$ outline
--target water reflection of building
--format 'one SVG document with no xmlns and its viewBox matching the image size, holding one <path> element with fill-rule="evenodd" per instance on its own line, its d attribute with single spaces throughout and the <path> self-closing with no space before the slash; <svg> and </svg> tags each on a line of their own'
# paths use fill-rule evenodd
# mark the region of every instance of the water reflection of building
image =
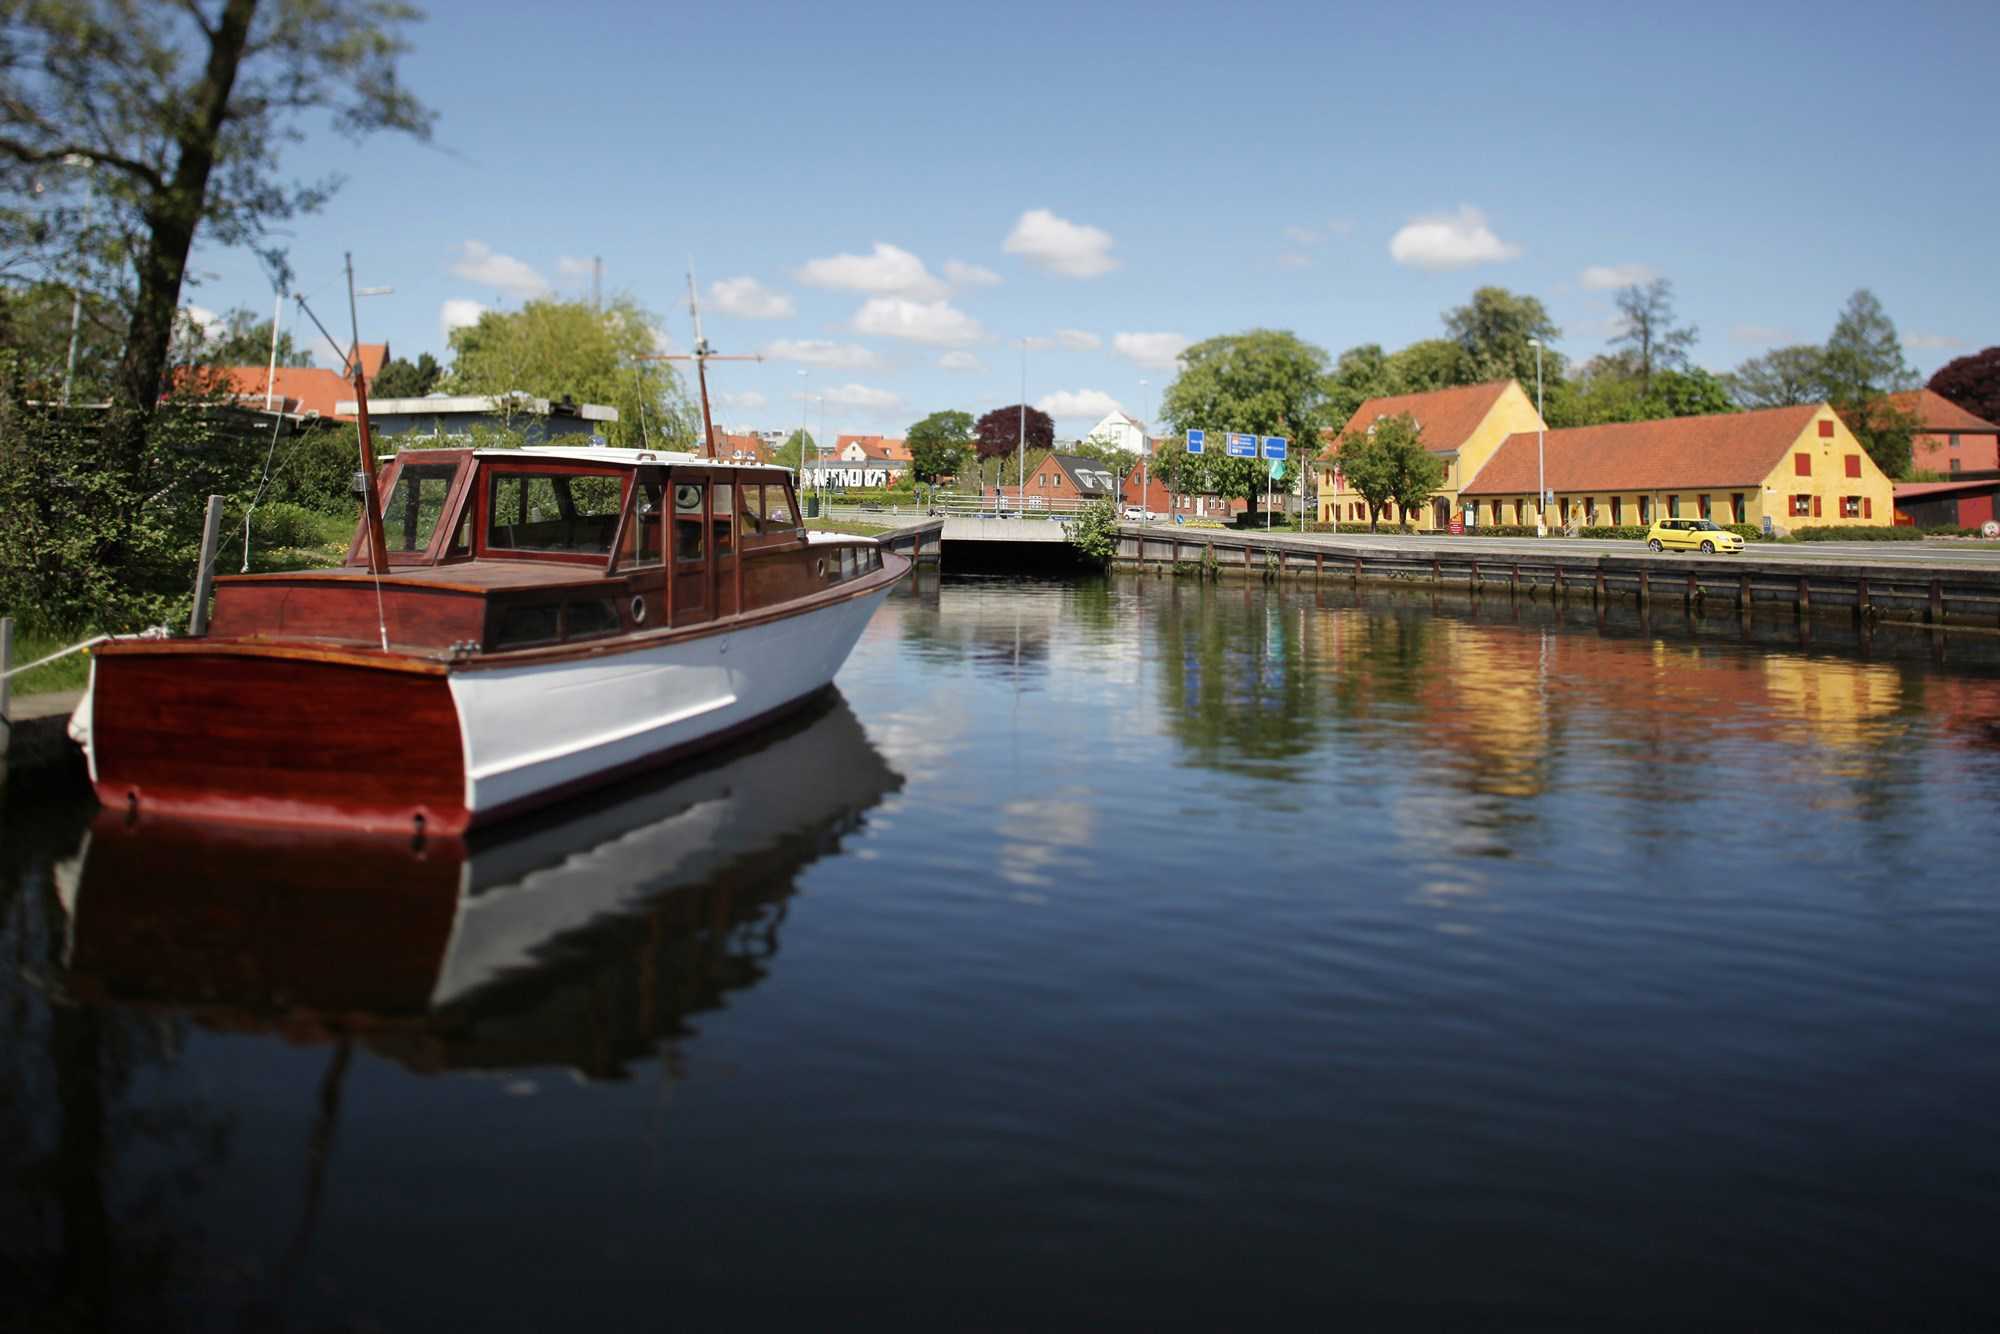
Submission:
<svg viewBox="0 0 2000 1334">
<path fill-rule="evenodd" d="M 353 1039 L 418 1071 L 556 1065 L 607 1078 L 687 1031 L 687 1019 L 765 977 L 797 872 L 831 848 L 901 781 L 872 747 L 846 704 L 836 698 L 815 713 L 702 766 L 641 787 L 612 805 L 596 797 L 473 840 L 409 843 L 207 830 L 100 815 L 78 859 L 59 878 L 70 931 L 62 986 L 79 1001 L 167 1007 L 216 1029 L 271 1031 L 301 1042 Z"/>
</svg>

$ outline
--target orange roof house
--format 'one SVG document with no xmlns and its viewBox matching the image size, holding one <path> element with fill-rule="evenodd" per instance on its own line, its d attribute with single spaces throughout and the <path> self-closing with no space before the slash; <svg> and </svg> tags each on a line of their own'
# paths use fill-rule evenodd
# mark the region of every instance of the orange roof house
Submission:
<svg viewBox="0 0 2000 1334">
<path fill-rule="evenodd" d="M 1354 412 L 1339 438 L 1367 432 L 1378 420 L 1408 413 L 1417 421 L 1425 447 L 1446 464 L 1445 480 L 1424 514 L 1411 516 L 1420 528 L 1445 529 L 1458 509 L 1457 496 L 1465 481 L 1477 475 L 1503 440 L 1512 432 L 1533 431 L 1543 423 L 1533 404 L 1517 382 L 1510 380 L 1370 399 Z M 1365 503 L 1360 495 L 1343 485 L 1336 486 L 1338 439 L 1320 458 L 1319 514 L 1322 522 L 1366 522 Z"/>
<path fill-rule="evenodd" d="M 844 461 L 859 463 L 872 463 L 894 467 L 899 465 L 907 466 L 913 459 L 904 439 L 872 435 L 840 435 L 835 443 L 834 456 Z"/>
<path fill-rule="evenodd" d="M 247 407 L 262 407 L 268 394 L 273 408 L 294 415 L 314 413 L 322 417 L 345 421 L 354 419 L 353 415 L 335 410 L 340 400 L 353 398 L 353 384 L 340 370 L 315 367 L 277 367 L 274 373 L 265 365 L 187 368 L 182 382 L 195 383 L 233 395 Z M 388 344 L 360 344 L 360 362 L 365 378 L 372 382 L 389 359 Z"/>
<path fill-rule="evenodd" d="M 1556 499 L 1555 524 L 1577 520 L 1590 526 L 1648 524 L 1661 517 L 1709 517 L 1722 524 L 1760 524 L 1767 518 L 1785 529 L 1833 524 L 1889 525 L 1893 520 L 1893 487 L 1832 408 L 1823 404 L 1547 431 L 1540 439 L 1540 472 Z M 1533 430 L 1509 435 L 1460 495 L 1475 525 L 1533 524 L 1538 472 L 1538 438 Z"/>
<path fill-rule="evenodd" d="M 1944 474 L 1976 473 L 2000 470 L 2000 425 L 1985 420 L 1934 391 L 1925 388 L 1887 396 L 1893 406 L 1916 417 L 1919 428 L 1912 441 L 1912 468 Z"/>
</svg>

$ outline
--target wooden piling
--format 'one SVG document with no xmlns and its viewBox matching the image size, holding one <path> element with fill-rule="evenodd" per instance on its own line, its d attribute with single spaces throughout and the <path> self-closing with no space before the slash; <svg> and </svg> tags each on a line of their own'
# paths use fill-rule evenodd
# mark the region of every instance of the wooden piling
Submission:
<svg viewBox="0 0 2000 1334">
<path fill-rule="evenodd" d="M 208 603 L 213 583 L 213 569 L 217 551 L 224 499 L 221 495 L 209 495 L 200 550 L 192 610 L 189 625 L 189 635 L 197 637 L 205 635 L 209 622 Z"/>
</svg>

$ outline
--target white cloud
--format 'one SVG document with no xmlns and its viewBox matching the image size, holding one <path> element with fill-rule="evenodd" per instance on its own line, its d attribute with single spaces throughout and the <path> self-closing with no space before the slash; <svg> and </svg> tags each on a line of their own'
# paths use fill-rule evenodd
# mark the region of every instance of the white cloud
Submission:
<svg viewBox="0 0 2000 1334">
<path fill-rule="evenodd" d="M 1791 330 L 1782 327 L 1751 324 L 1736 324 L 1729 329 L 1728 338 L 1733 343 L 1754 346 L 1768 346 L 1792 342 L 1795 337 Z"/>
<path fill-rule="evenodd" d="M 1287 251 L 1280 254 L 1277 261 L 1280 268 L 1291 270 L 1296 270 L 1310 267 L 1313 261 L 1310 256 L 1298 251 Z"/>
<path fill-rule="evenodd" d="M 710 289 L 710 298 L 715 307 L 724 313 L 745 318 L 758 319 L 789 318 L 795 314 L 794 304 L 788 296 L 766 288 L 753 277 L 744 276 L 712 282 Z"/>
<path fill-rule="evenodd" d="M 1423 215 L 1410 221 L 1393 236 L 1388 251 L 1399 264 L 1427 270 L 1444 270 L 1515 259 L 1523 252 L 1520 245 L 1503 241 L 1491 230 L 1483 212 L 1469 205 L 1462 205 L 1456 214 Z"/>
<path fill-rule="evenodd" d="M 951 258 L 942 265 L 945 278 L 956 287 L 992 286 L 1003 282 L 1000 275 L 984 267 Z"/>
<path fill-rule="evenodd" d="M 1070 222 L 1045 209 L 1033 209 L 1021 215 L 1002 246 L 1007 253 L 1022 255 L 1041 268 L 1067 277 L 1086 278 L 1099 276 L 1118 266 L 1118 261 L 1108 254 L 1114 240 L 1110 234 L 1096 227 Z"/>
<path fill-rule="evenodd" d="M 595 269 L 594 260 L 566 255 L 558 257 L 557 264 L 558 276 L 566 278 L 583 278 L 593 276 Z"/>
<path fill-rule="evenodd" d="M 539 272 L 521 260 L 494 251 L 482 241 L 468 240 L 462 246 L 460 256 L 450 269 L 454 275 L 513 296 L 526 298 L 542 295 L 550 286 Z"/>
<path fill-rule="evenodd" d="M 1967 346 L 1965 340 L 1952 336 L 1926 332 L 1914 332 L 1903 340 L 1906 347 L 1914 350 L 1927 351 L 1939 351 L 1959 349 Z"/>
<path fill-rule="evenodd" d="M 216 328 L 220 318 L 217 313 L 199 305 L 190 304 L 180 309 L 179 314 L 182 320 L 195 334 L 204 339 L 208 338 Z"/>
<path fill-rule="evenodd" d="M 453 329 L 474 325 L 487 308 L 481 303 L 467 299 L 448 299 L 441 304 L 438 317 L 441 336 L 447 339 Z"/>
<path fill-rule="evenodd" d="M 1191 340 L 1181 334 L 1169 332 L 1119 333 L 1113 337 L 1113 348 L 1116 353 L 1142 366 L 1165 370 L 1175 368 L 1181 353 L 1191 345 Z"/>
<path fill-rule="evenodd" d="M 942 354 L 937 360 L 937 364 L 940 368 L 951 371 L 974 372 L 984 370 L 984 366 L 976 355 L 968 351 L 954 350 Z"/>
<path fill-rule="evenodd" d="M 1066 390 L 1047 395 L 1037 401 L 1035 406 L 1054 418 L 1098 420 L 1110 412 L 1123 411 L 1118 401 L 1106 392 L 1094 389 Z"/>
<path fill-rule="evenodd" d="M 811 286 L 932 300 L 946 295 L 947 286 L 930 273 L 919 257 L 893 245 L 878 242 L 870 255 L 841 254 L 809 261 L 795 273 L 798 280 Z"/>
<path fill-rule="evenodd" d="M 869 300 L 857 313 L 851 327 L 858 333 L 894 337 L 925 343 L 945 345 L 969 344 L 984 337 L 984 331 L 976 320 L 943 301 L 922 302 L 896 297 L 880 297 Z"/>
<path fill-rule="evenodd" d="M 1072 329 L 1059 329 L 1055 336 L 1056 343 L 1065 349 L 1079 351 L 1094 350 L 1102 347 L 1102 339 L 1097 335 L 1084 331 Z"/>
<path fill-rule="evenodd" d="M 900 407 L 904 401 L 900 396 L 892 392 L 855 383 L 831 387 L 821 391 L 829 405 L 876 411 L 884 411 Z"/>
<path fill-rule="evenodd" d="M 739 411 L 758 411 L 767 407 L 767 398 L 763 393 L 751 390 L 738 392 L 718 391 L 712 393 L 712 398 L 715 405 L 723 409 Z"/>
<path fill-rule="evenodd" d="M 668 354 L 678 350 L 671 336 L 663 327 L 656 325 L 647 325 L 646 332 L 656 354 Z"/>
<path fill-rule="evenodd" d="M 1318 231 L 1310 227 L 1291 225 L 1284 228 L 1283 236 L 1294 245 L 1309 246 L 1317 244 L 1322 238 Z"/>
<path fill-rule="evenodd" d="M 790 361 L 815 366 L 857 369 L 877 366 L 881 361 L 875 352 L 858 344 L 838 343 L 828 340 L 778 340 L 767 345 L 764 350 L 765 355 L 775 360 Z"/>
<path fill-rule="evenodd" d="M 1652 266 L 1641 263 L 1627 263 L 1616 265 L 1600 265 L 1587 267 L 1580 273 L 1580 284 L 1587 291 L 1616 290 L 1649 284 L 1659 276 Z"/>
</svg>

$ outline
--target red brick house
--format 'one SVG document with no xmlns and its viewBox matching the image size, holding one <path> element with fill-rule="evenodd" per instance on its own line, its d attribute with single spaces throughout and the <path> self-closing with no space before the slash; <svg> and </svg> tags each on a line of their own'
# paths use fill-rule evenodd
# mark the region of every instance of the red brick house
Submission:
<svg viewBox="0 0 2000 1334">
<path fill-rule="evenodd" d="M 2000 472 L 2000 425 L 1988 422 L 1927 388 L 1889 396 L 1889 403 L 1917 418 L 1919 429 L 1912 441 L 1912 468 L 1928 471 L 1946 475 Z"/>
</svg>

